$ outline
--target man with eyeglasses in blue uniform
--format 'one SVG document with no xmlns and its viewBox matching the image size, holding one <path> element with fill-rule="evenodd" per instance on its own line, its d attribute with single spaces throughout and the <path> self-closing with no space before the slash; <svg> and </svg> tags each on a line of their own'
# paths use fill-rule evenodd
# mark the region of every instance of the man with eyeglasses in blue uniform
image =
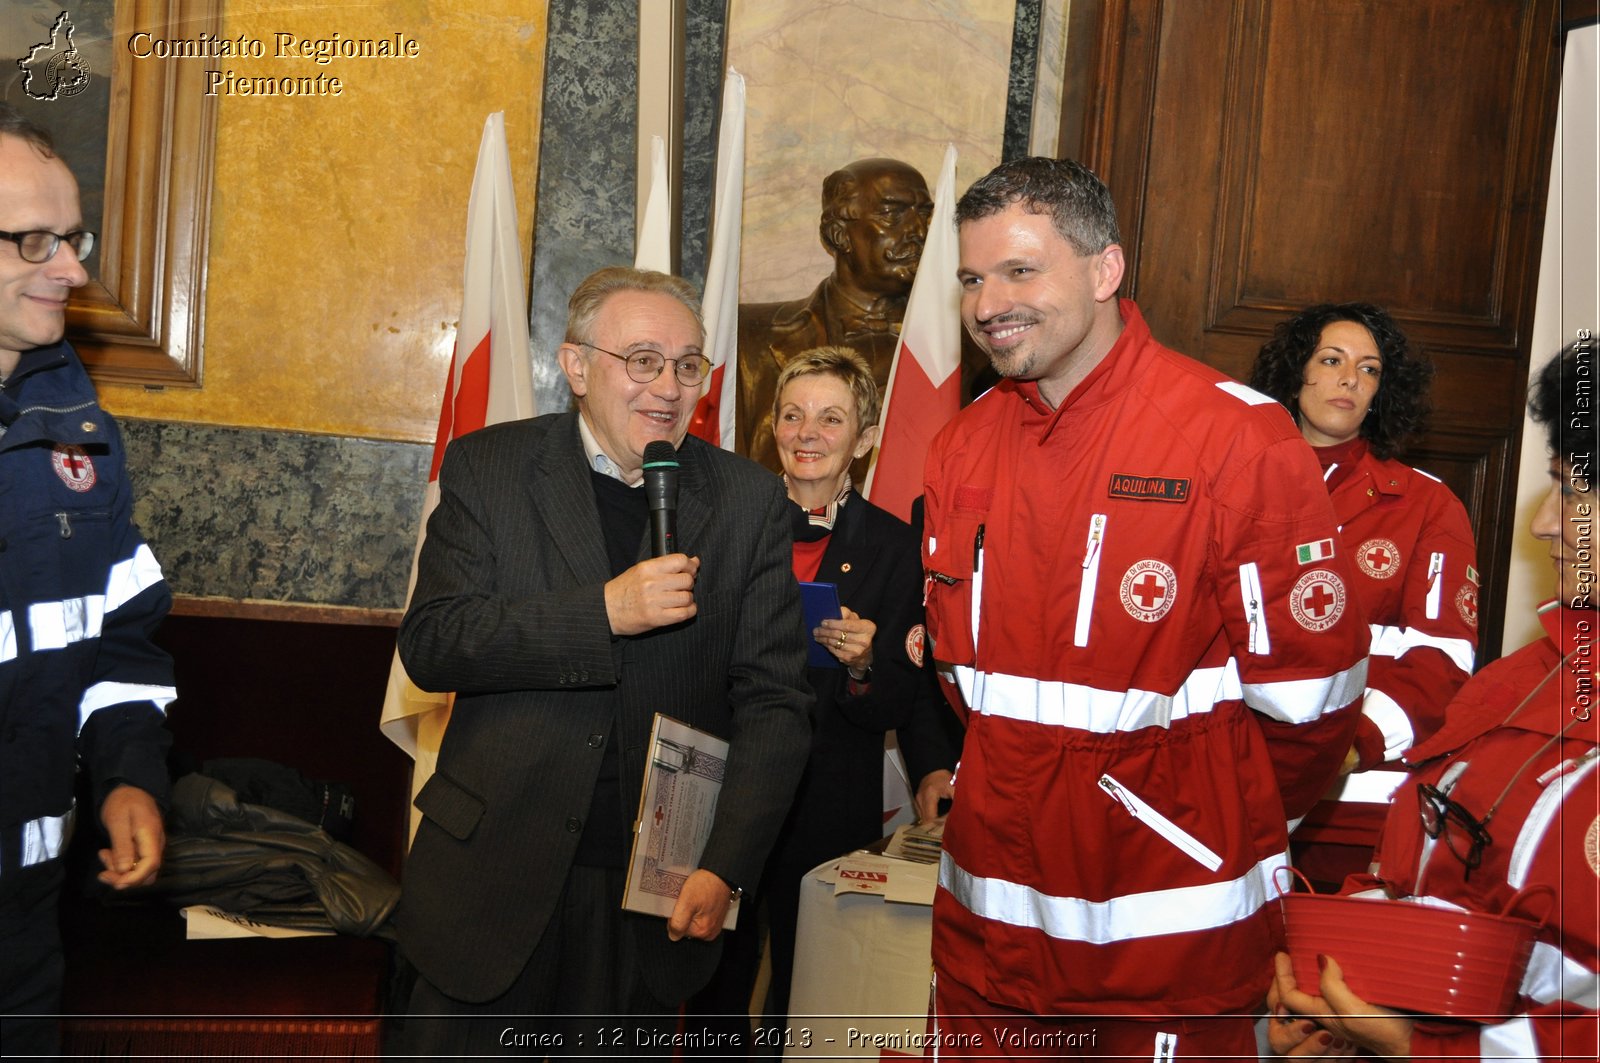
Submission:
<svg viewBox="0 0 1600 1063">
<path fill-rule="evenodd" d="M 788 809 L 808 745 L 811 695 L 803 673 L 806 646 L 782 481 L 754 464 L 686 434 L 709 369 L 697 296 L 687 282 L 659 273 L 614 267 L 590 275 L 573 294 L 559 362 L 577 403 L 576 411 L 495 425 L 453 441 L 440 466 L 440 503 L 430 519 L 410 608 L 400 627 L 399 652 L 411 679 L 424 689 L 457 692 L 435 773 L 415 798 L 422 817 L 406 869 L 397 921 L 403 954 L 419 973 L 400 1040 L 406 1053 L 435 1059 L 534 1047 L 549 1055 L 742 1055 L 748 1044 L 706 1043 L 707 1031 L 676 1031 L 678 1005 L 707 982 L 720 959 L 723 917 L 743 884 L 754 884 Z M 730 740 L 726 771 L 707 846 L 667 920 L 619 910 L 652 721 L 658 711 Z M 663 442 L 676 450 L 680 481 L 674 553 L 650 557 L 643 473 L 647 446 Z"/>
<path fill-rule="evenodd" d="M 7 1054 L 55 1054 L 63 961 L 57 918 L 65 849 L 73 827 L 76 766 L 83 764 L 93 782 L 91 815 L 106 831 L 100 880 L 118 890 L 152 882 L 165 848 L 161 811 L 167 795 L 165 708 L 174 698 L 171 661 L 149 638 L 170 607 L 170 596 L 159 566 L 131 523 L 131 499 L 118 427 L 100 407 L 81 361 L 63 337 L 69 293 L 89 279 L 82 263 L 94 247 L 94 233 L 83 230 L 77 184 L 44 131 L 0 103 L 0 1038 Z"/>
</svg>

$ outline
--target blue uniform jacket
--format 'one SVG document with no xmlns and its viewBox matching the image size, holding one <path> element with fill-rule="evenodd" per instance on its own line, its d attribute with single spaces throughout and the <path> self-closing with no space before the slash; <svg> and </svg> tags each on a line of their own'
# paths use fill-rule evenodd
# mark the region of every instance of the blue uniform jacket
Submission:
<svg viewBox="0 0 1600 1063">
<path fill-rule="evenodd" d="M 7 835 L 6 859 L 34 865 L 57 857 L 69 831 L 76 767 L 81 761 L 93 778 L 95 809 L 114 785 L 127 782 L 148 791 L 165 807 L 168 788 L 165 754 L 171 739 L 163 726 L 165 706 L 175 697 L 171 661 L 150 639 L 172 602 L 159 566 L 134 527 L 121 438 L 113 419 L 100 408 L 85 369 L 68 343 L 23 352 L 17 368 L 0 386 L 0 829 Z M 17 867 L 0 867 L 0 886 Z"/>
</svg>

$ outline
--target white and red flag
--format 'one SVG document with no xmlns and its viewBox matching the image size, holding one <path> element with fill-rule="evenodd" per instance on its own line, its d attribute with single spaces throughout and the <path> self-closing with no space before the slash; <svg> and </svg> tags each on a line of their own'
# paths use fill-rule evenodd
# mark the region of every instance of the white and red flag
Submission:
<svg viewBox="0 0 1600 1063">
<path fill-rule="evenodd" d="M 634 265 L 636 269 L 672 273 L 671 225 L 671 194 L 667 168 L 665 142 L 661 136 L 653 134 L 651 179 L 643 212 L 636 225 L 636 255 Z"/>
<path fill-rule="evenodd" d="M 494 112 L 485 120 L 467 214 L 463 302 L 450 371 L 445 388 L 407 596 L 407 605 L 416 583 L 416 557 L 420 555 L 428 521 L 439 500 L 439 470 L 448 442 L 487 425 L 529 417 L 535 412 L 530 356 L 524 272 L 503 112 Z M 413 797 L 433 772 L 454 695 L 423 692 L 410 681 L 397 654 L 391 672 L 380 724 L 381 731 L 414 758 L 412 786 Z M 415 832 L 417 812 L 413 807 L 411 830 Z"/>
<path fill-rule="evenodd" d="M 912 503 L 921 492 L 925 457 L 934 435 L 960 410 L 961 335 L 958 237 L 954 221 L 957 150 L 948 144 L 934 195 L 933 210 L 927 237 L 909 298 L 885 396 L 880 437 L 863 493 L 870 501 L 909 522 Z"/>
<path fill-rule="evenodd" d="M 713 371 L 691 421 L 690 432 L 728 451 L 735 448 L 738 307 L 744 166 L 745 119 L 745 80 L 737 71 L 730 69 L 725 79 L 719 133 L 712 237 L 702 306 L 706 329 L 706 354 L 713 364 Z"/>
</svg>

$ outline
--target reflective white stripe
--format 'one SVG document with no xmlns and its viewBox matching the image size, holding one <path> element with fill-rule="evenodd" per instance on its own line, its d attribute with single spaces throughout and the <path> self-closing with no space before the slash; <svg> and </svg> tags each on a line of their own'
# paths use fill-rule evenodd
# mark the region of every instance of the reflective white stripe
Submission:
<svg viewBox="0 0 1600 1063">
<path fill-rule="evenodd" d="M 150 701 L 163 713 L 176 696 L 175 688 L 170 686 L 151 685 L 104 681 L 87 688 L 80 701 L 79 712 L 79 728 L 83 726 L 93 712 L 105 707 L 131 702 Z"/>
<path fill-rule="evenodd" d="M 1413 467 L 1413 471 L 1436 483 L 1443 484 L 1443 480 L 1438 477 L 1419 468 Z"/>
<path fill-rule="evenodd" d="M 1413 628 L 1369 625 L 1371 636 L 1370 655 L 1397 658 L 1414 648 L 1429 647 L 1444 653 L 1461 671 L 1470 675 L 1475 665 L 1475 650 L 1470 640 L 1434 636 Z"/>
<path fill-rule="evenodd" d="M 1158 1030 L 1156 1034 L 1153 1058 L 1153 1063 L 1168 1063 L 1176 1058 L 1178 1043 L 1178 1035 Z"/>
<path fill-rule="evenodd" d="M 1279 895 L 1272 884 L 1275 871 L 1288 865 L 1287 853 L 1271 856 L 1234 880 L 1132 894 L 1101 901 L 1052 896 L 1004 879 L 974 877 L 956 865 L 947 851 L 941 858 L 940 883 L 960 905 L 980 917 L 1014 926 L 1037 929 L 1058 940 L 1084 942 L 1096 945 L 1218 928 L 1247 919 Z"/>
<path fill-rule="evenodd" d="M 1210 712 L 1218 702 L 1241 699 L 1260 712 L 1292 724 L 1308 723 L 1354 699 L 1365 679 L 1366 659 L 1331 678 L 1240 685 L 1236 660 L 1230 659 L 1224 666 L 1196 669 L 1172 696 L 1144 690 L 1111 691 L 1080 684 L 977 671 L 966 664 L 953 666 L 954 677 L 970 710 L 988 715 L 1050 726 L 1068 727 L 1099 733 L 1114 733 L 1170 724 L 1191 715 Z"/>
<path fill-rule="evenodd" d="M 1367 660 L 1364 656 L 1357 664 L 1330 677 L 1257 684 L 1243 684 L 1242 698 L 1252 708 L 1272 718 L 1292 724 L 1308 723 L 1356 700 L 1364 690 L 1367 671 Z"/>
<path fill-rule="evenodd" d="M 29 624 L 32 648 L 36 652 L 62 649 L 75 642 L 100 637 L 105 606 L 105 595 L 90 595 L 57 601 L 37 603 L 29 607 Z"/>
<path fill-rule="evenodd" d="M 17 658 L 18 648 L 13 614 L 8 610 L 0 611 L 0 663 Z"/>
<path fill-rule="evenodd" d="M 1569 790 L 1597 767 L 1597 761 L 1592 758 L 1571 770 L 1565 771 L 1548 784 L 1533 805 L 1523 822 L 1508 862 L 1507 881 L 1514 889 L 1520 889 L 1526 884 L 1537 849 L 1554 818 L 1558 815 Z"/>
<path fill-rule="evenodd" d="M 1215 872 L 1222 864 L 1223 858 L 1162 814 L 1125 786 L 1108 774 L 1102 774 L 1098 781 L 1101 788 L 1124 807 L 1137 820 L 1210 871 Z"/>
<path fill-rule="evenodd" d="M 72 834 L 73 810 L 61 815 L 41 817 L 21 825 L 21 855 L 19 867 L 28 867 L 57 858 L 63 851 Z M 13 869 L 0 869 L 1 873 Z"/>
<path fill-rule="evenodd" d="M 1272 652 L 1264 605 L 1264 601 L 1257 564 L 1252 562 L 1239 566 L 1241 596 L 1249 631 L 1248 648 L 1253 655 L 1268 655 Z"/>
<path fill-rule="evenodd" d="M 1107 514 L 1094 514 L 1091 519 L 1084 560 L 1082 566 L 1084 570 L 1080 587 L 1075 627 L 1074 646 L 1085 647 L 1088 643 L 1093 607 L 1107 518 Z"/>
<path fill-rule="evenodd" d="M 969 667 L 956 666 L 957 680 L 973 712 L 1048 726 L 1066 727 L 1099 733 L 1112 733 L 1165 725 L 1193 714 L 1210 712 L 1218 701 L 1239 699 L 1241 695 L 1236 669 L 1231 660 L 1225 667 L 1195 670 L 1177 692 L 1170 696 L 1142 690 L 1108 691 L 1081 684 L 1047 681 L 998 673 L 978 673 Z"/>
<path fill-rule="evenodd" d="M 1429 620 L 1438 620 L 1439 614 L 1443 572 L 1445 556 L 1443 552 L 1432 552 L 1428 573 L 1430 588 L 1426 599 L 1425 614 Z"/>
<path fill-rule="evenodd" d="M 1600 979 L 1595 972 L 1568 957 L 1556 946 L 1540 941 L 1535 944 L 1521 983 L 1520 992 L 1540 1004 L 1549 1004 L 1563 1000 L 1591 1010 L 1600 1008 Z"/>
<path fill-rule="evenodd" d="M 1408 715 L 1394 700 L 1382 691 L 1368 688 L 1362 704 L 1362 714 L 1376 725 L 1382 735 L 1384 743 L 1384 761 L 1394 761 L 1410 748 L 1415 739 L 1414 731 Z"/>
<path fill-rule="evenodd" d="M 163 577 L 160 566 L 147 545 L 141 544 L 131 559 L 112 566 L 108 577 L 104 606 L 107 613 L 114 611 L 147 589 L 160 583 Z"/>
<path fill-rule="evenodd" d="M 1253 406 L 1274 404 L 1275 400 L 1242 384 L 1232 381 L 1225 381 L 1215 384 L 1219 389 Z"/>
<path fill-rule="evenodd" d="M 1519 1015 L 1504 1023 L 1483 1027 L 1480 1037 L 1480 1059 L 1484 1061 L 1502 1061 L 1506 1063 L 1524 1063 L 1540 1058 L 1531 1020 L 1527 1015 Z"/>
<path fill-rule="evenodd" d="M 1409 774 L 1402 771 L 1371 770 L 1362 772 L 1356 772 L 1343 776 L 1332 785 L 1323 799 L 1351 803 L 1387 805 L 1396 789 L 1409 778 Z"/>
</svg>

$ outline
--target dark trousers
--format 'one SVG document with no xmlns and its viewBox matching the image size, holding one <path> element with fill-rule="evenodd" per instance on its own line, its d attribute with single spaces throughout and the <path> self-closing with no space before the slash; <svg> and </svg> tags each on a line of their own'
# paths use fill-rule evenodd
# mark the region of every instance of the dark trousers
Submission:
<svg viewBox="0 0 1600 1063">
<path fill-rule="evenodd" d="M 12 860 L 4 870 L 4 878 L 0 880 L 0 1042 L 6 1055 L 56 1055 L 59 1051 L 59 1013 L 64 964 L 58 917 L 58 900 L 64 876 L 63 861 L 19 869 Z"/>
<path fill-rule="evenodd" d="M 672 1054 L 671 1038 L 678 1029 L 677 1008 L 657 1000 L 645 986 L 639 972 L 632 933 L 620 912 L 623 872 L 619 869 L 572 867 L 554 916 L 519 977 L 502 996 L 482 1004 L 455 1000 L 419 974 L 396 1046 L 399 1055 L 436 1059 L 514 1053 L 533 1057 L 600 1056 L 613 1058 L 668 1059 Z"/>
</svg>

